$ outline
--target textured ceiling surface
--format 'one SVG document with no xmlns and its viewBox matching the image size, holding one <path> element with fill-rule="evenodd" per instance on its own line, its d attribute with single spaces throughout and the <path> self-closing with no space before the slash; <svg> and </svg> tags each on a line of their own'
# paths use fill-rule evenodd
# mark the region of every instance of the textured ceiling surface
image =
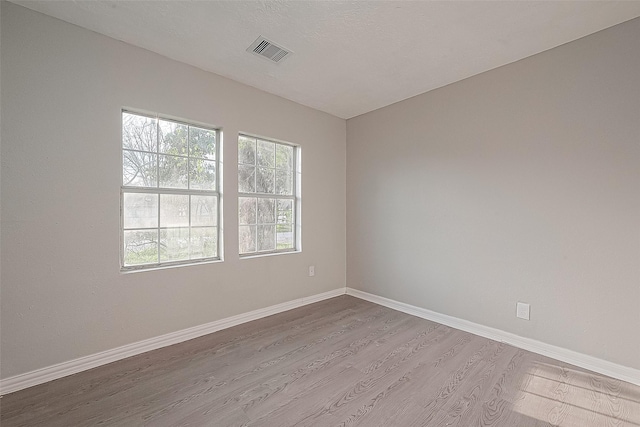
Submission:
<svg viewBox="0 0 640 427">
<path fill-rule="evenodd" d="M 350 118 L 549 49 L 636 17 L 640 16 L 640 1 L 297 1 L 51 1 L 11 0 L 20 5 L 218 74 L 342 118 Z M 260 34 L 295 53 L 277 65 L 244 51 Z"/>
</svg>

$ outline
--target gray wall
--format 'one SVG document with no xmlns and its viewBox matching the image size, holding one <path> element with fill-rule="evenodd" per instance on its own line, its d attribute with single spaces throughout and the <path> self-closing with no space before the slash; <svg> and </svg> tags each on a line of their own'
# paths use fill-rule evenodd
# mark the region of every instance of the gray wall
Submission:
<svg viewBox="0 0 640 427">
<path fill-rule="evenodd" d="M 337 118 L 3 1 L 1 32 L 2 41 L 1 218 L 2 239 L 1 278 L 1 340 L 2 378 L 245 312 L 345 286 L 345 166 L 346 122 Z M 121 148 L 120 111 L 123 106 L 147 110 L 220 126 L 224 134 L 224 194 L 225 262 L 127 274 L 119 273 L 119 196 L 121 181 Z M 242 131 L 301 144 L 303 158 L 302 253 L 239 260 L 237 230 L 237 133 Z M 316 265 L 316 277 L 308 278 L 306 267 Z"/>
<path fill-rule="evenodd" d="M 640 368 L 640 80 L 640 18 L 560 47 L 347 121 L 347 286 L 636 368 Z M 515 319 L 515 305 L 518 300 L 531 303 L 531 321 Z"/>
<path fill-rule="evenodd" d="M 1 53 L 0 242 L 0 336 L 1 379 L 97 352 L 297 298 L 349 286 L 640 369 L 640 152 L 639 19 L 544 53 L 350 120 L 345 121 L 2 1 L 1 6 Z M 127 274 L 119 273 L 120 107 L 138 108 L 221 126 L 224 133 L 225 261 L 220 263 Z M 236 135 L 240 131 L 291 141 L 303 147 L 303 253 L 239 260 L 236 227 Z M 532 303 L 532 321 L 515 319 L 516 300 Z M 316 265 L 316 277 L 306 277 L 307 265 Z M 345 208 L 349 252 L 345 255 Z M 346 136 L 348 173 L 345 178 Z"/>
</svg>

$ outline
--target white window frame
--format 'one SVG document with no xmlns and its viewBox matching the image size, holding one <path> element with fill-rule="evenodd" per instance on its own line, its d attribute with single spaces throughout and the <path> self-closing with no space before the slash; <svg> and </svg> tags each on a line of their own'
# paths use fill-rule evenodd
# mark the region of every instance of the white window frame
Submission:
<svg viewBox="0 0 640 427">
<path fill-rule="evenodd" d="M 183 266 L 210 262 L 221 261 L 223 244 L 222 239 L 222 219 L 221 174 L 222 133 L 221 129 L 213 126 L 193 121 L 188 121 L 170 116 L 127 108 L 122 108 L 121 113 L 121 138 L 120 142 L 121 148 L 121 179 L 120 202 L 120 268 L 122 272 L 148 270 L 160 268 Z M 189 206 L 191 206 L 191 196 L 211 196 L 216 197 L 217 215 L 216 234 L 216 256 L 172 261 L 160 261 L 160 251 L 158 247 L 158 262 L 152 263 L 129 265 L 125 265 L 125 257 L 124 197 L 125 193 L 131 193 L 150 194 L 158 196 L 158 217 L 157 226 L 137 229 L 132 228 L 125 230 L 157 230 L 158 236 L 158 246 L 160 242 L 160 231 L 172 227 L 160 227 L 160 201 L 161 195 L 189 195 Z M 159 161 L 156 161 L 156 187 L 124 186 L 124 151 L 132 151 L 160 155 L 159 148 L 159 142 L 156 143 L 156 151 L 152 152 L 141 150 L 134 150 L 123 147 L 123 125 L 122 118 L 125 113 L 155 119 L 159 129 L 159 121 L 163 120 L 187 126 L 189 132 L 191 127 L 215 132 L 216 137 L 215 156 L 215 189 L 209 190 L 193 189 L 189 188 L 184 189 L 160 187 Z M 192 158 L 187 148 L 187 155 L 176 155 L 174 156 L 188 159 Z M 188 230 L 190 234 L 192 229 L 191 214 L 189 218 Z M 190 173 L 187 174 L 188 187 L 190 183 Z M 159 138 L 159 133 L 157 129 L 155 137 Z M 187 145 L 190 139 L 187 135 Z"/>
<path fill-rule="evenodd" d="M 293 159 L 292 195 L 285 195 L 257 192 L 241 192 L 238 187 L 238 216 L 240 211 L 239 202 L 242 197 L 270 199 L 287 199 L 292 201 L 292 218 L 293 248 L 269 250 L 257 250 L 253 252 L 240 253 L 240 228 L 242 225 L 238 221 L 238 252 L 240 258 L 249 258 L 273 255 L 293 253 L 298 253 L 302 251 L 301 227 L 301 190 L 302 186 L 301 159 L 301 146 L 293 143 L 278 140 L 259 136 L 248 133 L 242 132 L 238 134 L 238 139 L 243 136 L 249 138 L 253 138 L 257 140 L 286 146 L 293 148 Z M 240 167 L 239 159 L 235 166 Z M 238 150 L 240 145 L 238 141 Z M 277 226 L 277 217 L 276 219 L 276 228 Z M 256 225 L 258 225 L 256 218 Z"/>
</svg>

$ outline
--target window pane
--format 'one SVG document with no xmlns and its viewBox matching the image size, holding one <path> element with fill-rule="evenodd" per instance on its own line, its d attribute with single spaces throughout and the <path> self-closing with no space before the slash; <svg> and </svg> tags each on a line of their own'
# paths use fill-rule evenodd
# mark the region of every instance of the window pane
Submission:
<svg viewBox="0 0 640 427">
<path fill-rule="evenodd" d="M 245 253 L 256 252 L 256 226 L 239 226 L 239 251 L 241 254 Z"/>
<path fill-rule="evenodd" d="M 275 224 L 275 199 L 270 199 L 258 198 L 257 207 L 258 207 L 257 212 L 258 212 L 257 216 L 258 224 Z"/>
<path fill-rule="evenodd" d="M 290 145 L 238 135 L 238 187 L 240 193 L 257 193 L 257 197 L 244 197 L 240 195 L 238 199 L 240 254 L 295 249 L 295 181 L 296 177 L 294 171 L 296 148 Z"/>
<path fill-rule="evenodd" d="M 189 195 L 160 194 L 160 227 L 172 227 L 189 226 Z"/>
<path fill-rule="evenodd" d="M 255 138 L 251 138 L 241 135 L 240 134 L 238 142 L 238 164 L 248 164 L 255 165 L 256 161 L 256 142 Z"/>
<path fill-rule="evenodd" d="M 258 226 L 258 246 L 257 251 L 263 251 L 274 250 L 276 249 L 275 238 L 275 225 L 270 225 L 266 226 Z"/>
<path fill-rule="evenodd" d="M 150 187 L 157 187 L 157 155 L 153 154 L 126 150 L 123 150 L 123 186 Z"/>
<path fill-rule="evenodd" d="M 219 205 L 218 196 L 213 194 L 217 189 L 217 130 L 188 125 L 169 119 L 153 117 L 122 111 L 123 187 L 121 212 L 123 251 L 123 266 L 130 266 L 206 258 L 218 257 Z M 127 187 L 144 187 L 144 190 L 125 189 Z M 253 171 L 253 185 L 255 188 L 255 171 Z"/>
<path fill-rule="evenodd" d="M 277 144 L 276 149 L 276 168 L 285 170 L 291 172 L 293 171 L 293 155 L 294 147 L 281 144 Z"/>
<path fill-rule="evenodd" d="M 124 231 L 124 265 L 136 265 L 154 263 L 158 263 L 158 233 L 156 229 L 152 231 Z"/>
<path fill-rule="evenodd" d="M 197 227 L 191 229 L 191 238 L 190 259 L 217 257 L 217 227 Z"/>
<path fill-rule="evenodd" d="M 293 201 L 286 199 L 279 199 L 277 203 L 277 222 L 280 224 L 284 223 L 291 224 L 293 223 Z"/>
<path fill-rule="evenodd" d="M 130 193 L 123 193 L 124 227 L 125 229 L 138 228 L 154 228 L 158 226 L 158 194 Z"/>
<path fill-rule="evenodd" d="M 274 194 L 275 169 L 273 169 L 258 167 L 256 170 L 256 192 L 263 193 Z"/>
<path fill-rule="evenodd" d="M 187 158 L 163 155 L 159 155 L 159 161 L 160 187 L 165 188 L 187 188 L 187 165 L 188 163 Z"/>
<path fill-rule="evenodd" d="M 215 160 L 216 152 L 216 132 L 212 130 L 203 129 L 195 127 L 190 127 L 189 132 L 189 144 L 190 156 L 197 157 L 206 158 L 211 160 Z"/>
<path fill-rule="evenodd" d="M 256 167 L 251 166 L 238 165 L 238 191 L 240 192 L 251 193 L 255 192 L 255 173 Z"/>
<path fill-rule="evenodd" d="M 275 144 L 271 142 L 266 141 L 258 140 L 257 145 L 257 166 L 271 167 L 271 168 L 275 167 Z"/>
<path fill-rule="evenodd" d="M 189 159 L 190 171 L 190 180 L 189 184 L 191 189 L 203 189 L 214 190 L 216 187 L 216 162 L 202 159 Z"/>
<path fill-rule="evenodd" d="M 191 195 L 191 226 L 217 226 L 217 197 L 213 196 L 201 196 Z"/>
<path fill-rule="evenodd" d="M 278 224 L 276 227 L 276 235 L 277 249 L 289 249 L 293 248 L 293 228 L 291 224 Z"/>
<path fill-rule="evenodd" d="M 159 152 L 164 154 L 179 155 L 187 155 L 187 144 L 188 126 L 165 120 L 159 120 Z"/>
<path fill-rule="evenodd" d="M 291 173 L 287 171 L 276 169 L 276 194 L 285 195 L 293 195 L 293 187 L 292 182 L 293 177 Z"/>
<path fill-rule="evenodd" d="M 137 150 L 153 152 L 157 152 L 157 124 L 156 119 L 123 112 L 122 116 L 123 134 L 123 148 Z"/>
<path fill-rule="evenodd" d="M 239 208 L 239 225 L 250 225 L 256 223 L 256 208 L 257 198 L 241 197 L 240 196 L 238 210 Z"/>
<path fill-rule="evenodd" d="M 160 262 L 171 261 L 176 261 L 189 259 L 189 228 L 172 228 L 168 229 L 160 230 Z"/>
</svg>

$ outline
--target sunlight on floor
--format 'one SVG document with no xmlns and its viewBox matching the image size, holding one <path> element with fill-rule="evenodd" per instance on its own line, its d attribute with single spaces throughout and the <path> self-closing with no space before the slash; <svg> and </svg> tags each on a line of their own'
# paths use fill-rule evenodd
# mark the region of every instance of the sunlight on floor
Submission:
<svg viewBox="0 0 640 427">
<path fill-rule="evenodd" d="M 630 385 L 620 381 L 576 369 L 543 363 L 538 363 L 528 371 L 514 400 L 514 410 L 524 415 L 558 426 L 580 427 L 598 425 L 602 425 L 602 420 L 607 420 L 607 425 L 624 426 L 640 426 L 640 393 Z"/>
</svg>

